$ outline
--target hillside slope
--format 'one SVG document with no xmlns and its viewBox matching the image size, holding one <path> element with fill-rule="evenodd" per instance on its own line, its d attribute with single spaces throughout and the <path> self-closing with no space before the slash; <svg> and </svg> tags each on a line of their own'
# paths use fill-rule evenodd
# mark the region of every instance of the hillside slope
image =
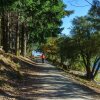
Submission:
<svg viewBox="0 0 100 100">
<path fill-rule="evenodd" d="M 17 91 L 16 86 L 17 88 L 18 83 L 17 85 L 18 81 L 20 81 L 22 79 L 22 75 L 19 69 L 20 69 L 21 66 L 20 65 L 17 61 L 17 64 L 15 60 L 13 60 L 17 57 L 16 56 L 4 53 L 3 51 L 0 51 L 0 94 L 4 93 L 6 96 L 8 91 L 16 93 Z"/>
</svg>

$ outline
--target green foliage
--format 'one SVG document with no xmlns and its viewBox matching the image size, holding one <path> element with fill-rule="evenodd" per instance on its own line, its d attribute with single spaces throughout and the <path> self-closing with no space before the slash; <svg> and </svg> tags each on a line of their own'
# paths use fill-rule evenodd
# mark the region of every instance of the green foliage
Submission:
<svg viewBox="0 0 100 100">
<path fill-rule="evenodd" d="M 7 11 L 10 6 L 16 1 L 18 0 L 0 0 L 0 13 L 4 13 L 2 12 Z"/>
<path fill-rule="evenodd" d="M 93 0 L 93 5 L 91 6 L 91 9 L 89 10 L 89 12 L 88 12 L 88 18 L 92 22 L 93 25 L 93 27 L 95 30 L 99 30 L 99 32 L 100 32 L 100 23 L 99 22 L 100 22 L 100 1 L 99 0 Z M 99 33 L 100 34 L 100 33 Z"/>
<path fill-rule="evenodd" d="M 100 72 L 96 75 L 95 80 L 98 82 L 100 82 Z"/>
<path fill-rule="evenodd" d="M 0 0 L 0 9 L 2 7 L 6 7 L 11 5 L 12 4 L 16 1 L 18 0 Z"/>
<path fill-rule="evenodd" d="M 92 4 L 91 8 L 88 13 L 87 16 L 79 17 L 74 18 L 72 22 L 71 37 L 63 36 L 57 39 L 56 40 L 56 44 L 53 45 L 58 49 L 55 49 L 55 53 L 58 58 L 62 64 L 70 65 L 72 68 L 73 69 L 82 70 L 86 70 L 87 78 L 93 78 L 93 76 L 95 72 L 92 72 L 92 64 L 96 61 L 92 59 L 96 58 L 94 57 L 100 56 L 100 22 L 99 24 L 100 17 L 100 13 L 99 15 L 100 9 L 100 2 L 98 0 L 94 1 L 93 2 L 93 6 Z M 49 46 L 51 50 L 52 49 L 55 47 Z M 50 41 L 49 42 L 50 44 Z"/>
<path fill-rule="evenodd" d="M 62 29 L 60 29 L 60 27 L 62 24 L 62 23 L 61 19 L 65 16 L 70 14 L 70 11 L 66 11 L 65 9 L 65 6 L 61 0 L 57 1 L 52 1 L 48 0 L 44 1 L 38 0 L 36 3 L 35 1 L 30 4 L 32 5 L 28 5 L 27 10 L 25 11 L 29 11 L 27 13 L 29 17 L 29 14 L 32 18 L 32 24 L 29 26 L 33 28 L 32 31 L 30 38 L 32 40 L 36 42 L 38 41 L 39 43 L 44 42 L 45 42 L 46 38 L 46 37 L 53 36 L 57 36 L 57 34 L 61 33 Z M 66 15 L 65 13 L 66 12 Z"/>
<path fill-rule="evenodd" d="M 99 42 L 100 44 L 99 39 L 100 35 L 96 34 L 96 32 L 93 27 L 89 20 L 88 21 L 86 17 L 79 17 L 81 18 L 77 18 L 73 20 L 73 28 L 71 32 L 72 32 L 73 36 L 73 38 L 74 38 L 76 43 L 77 43 L 79 51 L 80 49 L 80 54 L 82 51 L 83 55 L 87 55 L 87 52 L 91 57 L 98 53 L 99 49 L 99 44 L 100 46 Z M 92 45 L 96 46 L 93 48 Z"/>
</svg>

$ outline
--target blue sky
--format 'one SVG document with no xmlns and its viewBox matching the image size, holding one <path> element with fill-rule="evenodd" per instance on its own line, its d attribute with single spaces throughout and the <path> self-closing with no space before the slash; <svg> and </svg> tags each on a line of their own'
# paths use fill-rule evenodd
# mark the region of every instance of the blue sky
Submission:
<svg viewBox="0 0 100 100">
<path fill-rule="evenodd" d="M 67 8 L 65 9 L 70 10 L 74 10 L 74 14 L 73 14 L 68 17 L 63 18 L 62 21 L 63 19 L 63 23 L 62 27 L 64 27 L 64 31 L 63 29 L 62 33 L 68 35 L 70 31 L 71 30 L 67 28 L 71 27 L 71 23 L 72 19 L 76 17 L 77 16 L 83 16 L 87 14 L 89 9 L 90 9 L 91 5 L 89 4 L 84 0 L 63 0 L 64 3 L 67 4 Z M 92 0 L 87 0 L 91 3 L 92 3 Z M 75 7 L 77 6 L 82 6 L 80 7 Z M 82 7 L 83 6 L 85 7 Z"/>
</svg>

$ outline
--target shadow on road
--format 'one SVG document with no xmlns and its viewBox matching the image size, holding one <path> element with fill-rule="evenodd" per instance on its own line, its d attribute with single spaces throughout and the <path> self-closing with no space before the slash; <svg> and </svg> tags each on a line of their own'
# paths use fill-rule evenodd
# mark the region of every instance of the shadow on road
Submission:
<svg viewBox="0 0 100 100">
<path fill-rule="evenodd" d="M 30 64 L 26 62 L 25 62 L 22 64 L 23 66 L 21 70 L 22 70 L 24 75 L 24 79 L 20 82 L 18 86 L 19 92 L 19 94 L 17 96 L 9 95 L 9 93 L 8 91 L 5 95 L 4 93 L 0 94 L 8 97 L 17 99 L 18 100 L 43 100 L 47 99 L 60 100 L 64 100 L 68 99 L 73 100 L 71 99 L 78 100 L 76 99 L 83 100 L 94 100 L 94 98 L 92 97 L 98 96 L 100 95 L 100 94 L 99 94 L 92 90 L 87 87 L 83 86 L 72 81 L 68 78 L 61 75 L 62 71 L 48 64 Z M 99 100 L 98 98 L 97 100 Z M 42 99 L 43 98 L 45 99 Z"/>
</svg>

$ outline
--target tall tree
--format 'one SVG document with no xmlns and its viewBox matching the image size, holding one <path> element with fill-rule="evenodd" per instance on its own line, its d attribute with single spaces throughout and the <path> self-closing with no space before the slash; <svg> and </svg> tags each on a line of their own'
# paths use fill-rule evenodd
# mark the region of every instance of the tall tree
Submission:
<svg viewBox="0 0 100 100">
<path fill-rule="evenodd" d="M 58 1 L 50 0 L 30 0 L 14 0 L 12 3 L 12 0 L 7 0 L 9 1 L 3 0 L 5 1 L 1 0 L 0 10 L 2 11 L 1 15 L 2 15 L 1 25 L 2 31 L 2 38 L 3 36 L 2 42 L 3 40 L 2 44 L 5 51 L 8 52 L 8 48 L 6 48 L 10 46 L 8 46 L 8 42 L 17 56 L 18 54 L 18 53 L 21 49 L 21 53 L 24 55 L 26 55 L 26 51 L 27 43 L 30 44 L 35 42 L 39 42 L 39 44 L 41 44 L 46 41 L 46 38 L 50 36 L 51 37 L 56 37 L 60 32 L 61 34 L 62 28 L 59 27 L 62 25 L 62 21 L 61 19 L 65 16 L 71 15 L 70 14 L 74 11 L 69 11 L 65 10 L 66 7 L 62 0 L 56 0 Z M 8 16 L 9 18 L 5 17 Z M 21 39 L 23 40 L 20 40 Z"/>
<path fill-rule="evenodd" d="M 1 37 L 2 35 L 2 41 L 1 45 L 2 45 L 4 50 L 7 52 L 8 50 L 8 35 L 9 31 L 8 33 L 9 20 L 8 22 L 9 14 L 8 9 L 10 5 L 12 5 L 16 0 L 11 1 L 13 0 L 0 0 L 0 8 L 1 22 L 1 26 L 2 32 Z M 6 24 L 6 22 L 7 22 L 7 23 Z"/>
<path fill-rule="evenodd" d="M 78 17 L 74 19 L 73 22 L 73 27 L 71 33 L 72 31 L 73 37 L 74 38 L 76 43 L 78 47 L 77 49 L 83 60 L 83 62 L 85 66 L 87 74 L 87 78 L 89 79 L 93 78 L 93 74 L 92 76 L 93 73 L 91 73 L 91 61 L 93 57 L 97 55 L 100 49 L 99 38 L 95 31 L 92 23 L 88 20 L 87 21 L 87 17 Z M 93 46 L 95 47 L 92 47 Z"/>
</svg>

